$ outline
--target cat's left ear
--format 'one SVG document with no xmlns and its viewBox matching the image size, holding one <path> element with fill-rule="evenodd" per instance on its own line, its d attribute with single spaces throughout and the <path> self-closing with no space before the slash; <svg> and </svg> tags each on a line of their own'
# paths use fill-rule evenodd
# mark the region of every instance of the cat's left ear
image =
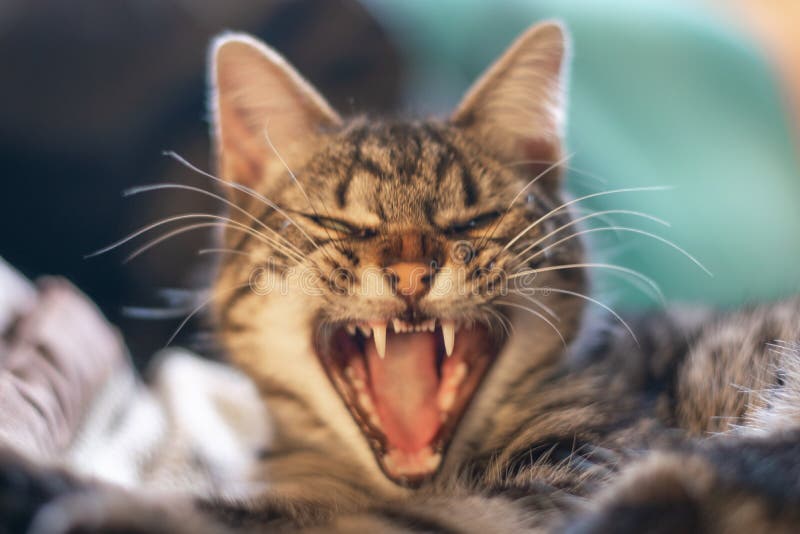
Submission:
<svg viewBox="0 0 800 534">
<path fill-rule="evenodd" d="M 479 137 L 508 163 L 520 163 L 524 161 L 554 163 L 561 157 L 561 147 L 565 118 L 565 69 L 568 41 L 565 29 L 559 22 L 545 22 L 536 25 L 524 32 L 494 64 L 475 82 L 451 116 L 451 122 Z"/>
<path fill-rule="evenodd" d="M 339 125 L 341 120 L 337 114 L 310 84 L 300 76 L 296 70 L 276 52 L 258 40 L 245 34 L 225 34 L 215 40 L 211 52 L 211 103 L 213 118 L 213 133 L 219 174 L 226 180 L 252 186 L 264 179 L 270 165 L 278 168 L 282 165 L 281 158 L 290 166 L 294 163 L 293 158 L 314 142 L 314 135 L 324 129 Z"/>
</svg>

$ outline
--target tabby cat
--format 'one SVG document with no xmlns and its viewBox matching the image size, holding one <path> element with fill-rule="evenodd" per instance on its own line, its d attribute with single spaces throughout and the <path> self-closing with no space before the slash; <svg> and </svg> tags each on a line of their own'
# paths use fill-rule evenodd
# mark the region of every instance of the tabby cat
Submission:
<svg viewBox="0 0 800 534">
<path fill-rule="evenodd" d="M 211 532 L 311 531 L 326 532 L 790 532 L 800 528 L 800 378 L 800 299 L 719 316 L 695 310 L 675 310 L 614 325 L 586 319 L 589 267 L 569 201 L 562 190 L 566 35 L 559 23 L 545 22 L 526 31 L 471 89 L 447 120 L 342 119 L 278 54 L 246 35 L 220 36 L 212 49 L 212 104 L 218 165 L 231 210 L 223 241 L 229 253 L 221 261 L 214 291 L 218 332 L 230 359 L 257 383 L 275 429 L 274 442 L 259 454 L 256 479 L 264 489 L 245 501 L 121 494 L 119 490 L 88 491 L 85 483 L 67 479 L 92 495 L 89 518 L 78 522 L 84 530 Z"/>
</svg>

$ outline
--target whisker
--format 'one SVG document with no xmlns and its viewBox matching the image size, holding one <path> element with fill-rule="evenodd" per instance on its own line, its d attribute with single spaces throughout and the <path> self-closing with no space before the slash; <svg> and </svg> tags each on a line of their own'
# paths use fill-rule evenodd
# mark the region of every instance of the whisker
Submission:
<svg viewBox="0 0 800 534">
<path fill-rule="evenodd" d="M 218 253 L 222 254 L 224 253 L 244 256 L 252 258 L 255 255 L 250 252 L 233 249 L 223 248 L 206 248 L 200 249 L 197 252 L 198 255 L 204 255 Z"/>
<path fill-rule="evenodd" d="M 265 196 L 246 186 L 219 178 L 197 167 L 189 162 L 184 158 L 173 151 L 165 151 L 163 154 L 177 161 L 189 169 L 218 183 L 226 187 L 230 187 L 246 194 L 260 201 L 280 214 L 300 231 L 304 237 L 318 249 L 320 248 L 316 242 L 288 213 L 275 203 Z"/>
<path fill-rule="evenodd" d="M 610 278 L 616 278 L 622 280 L 633 287 L 655 303 L 661 305 L 664 301 L 653 289 L 650 285 L 637 278 L 632 278 L 627 273 L 614 270 L 610 270 L 605 274 Z M 605 296 L 610 300 L 617 300 L 620 293 L 618 286 L 604 287 L 601 289 L 598 284 L 594 289 L 597 294 L 601 294 Z"/>
<path fill-rule="evenodd" d="M 476 248 L 480 249 L 491 239 L 513 206 L 522 194 L 530 187 L 549 172 L 570 159 L 575 154 L 572 153 L 565 156 L 559 160 L 550 164 L 548 167 L 524 185 L 511 201 L 506 209 L 496 223 L 486 230 L 479 240 Z"/>
<path fill-rule="evenodd" d="M 213 295 L 202 302 L 191 311 L 181 322 L 165 344 L 167 348 L 174 340 L 179 333 L 192 318 L 215 299 L 231 292 L 250 286 L 249 280 L 247 283 L 241 284 L 223 289 L 224 290 L 214 291 Z"/>
<path fill-rule="evenodd" d="M 649 214 L 637 211 L 618 209 L 613 209 L 596 212 L 593 212 L 587 215 L 573 219 L 550 232 L 533 243 L 529 245 L 524 249 L 516 253 L 517 258 L 532 249 L 554 235 L 569 227 L 576 225 L 583 221 L 594 218 L 600 218 L 606 215 L 617 214 L 623 214 L 635 216 L 650 220 L 667 227 L 671 226 L 669 222 Z"/>
<path fill-rule="evenodd" d="M 175 319 L 184 315 L 188 311 L 186 308 L 176 309 L 174 307 L 162 308 L 138 306 L 122 306 L 122 312 L 123 316 L 134 319 L 159 320 Z"/>
<path fill-rule="evenodd" d="M 253 215 L 248 211 L 236 204 L 221 196 L 201 188 L 182 184 L 172 183 L 161 183 L 130 188 L 124 192 L 124 196 L 131 196 L 147 192 L 166 189 L 176 189 L 187 190 L 200 193 L 216 199 L 228 205 L 234 209 L 240 212 L 258 224 L 277 238 L 281 240 L 288 246 L 294 249 L 299 253 L 302 254 L 301 250 L 278 232 Z"/>
<path fill-rule="evenodd" d="M 552 163 L 544 170 L 539 173 L 539 174 L 529 181 L 520 190 L 509 204 L 508 209 L 510 209 L 523 193 L 549 172 L 571 159 L 576 154 L 572 153 L 569 153 L 562 158 Z"/>
<path fill-rule="evenodd" d="M 549 320 L 545 316 L 534 310 L 530 308 L 513 302 L 502 300 L 496 301 L 498 305 L 512 307 L 527 311 L 536 316 L 542 320 L 552 328 L 557 334 L 565 347 L 567 344 L 563 336 L 558 328 Z"/>
<path fill-rule="evenodd" d="M 231 219 L 223 216 L 205 213 L 188 213 L 169 217 L 145 226 L 133 232 L 127 236 L 105 247 L 84 257 L 87 258 L 93 257 L 110 251 L 158 227 L 180 220 L 201 218 L 218 220 L 224 222 L 221 226 L 240 229 L 271 245 L 285 254 L 289 252 L 302 261 L 305 256 L 291 249 L 288 249 L 279 242 L 270 237 L 255 231 L 245 225 Z M 204 227 L 195 225 L 191 229 Z M 139 254 L 135 254 L 128 259 L 131 259 Z M 178 235 L 173 233 L 167 235 Z"/>
<path fill-rule="evenodd" d="M 275 146 L 272 141 L 269 134 L 268 123 L 264 130 L 264 134 L 267 142 L 275 155 L 291 177 L 293 182 L 304 197 L 315 216 L 320 217 L 313 203 L 295 174 L 288 165 Z M 340 252 L 343 252 L 336 244 L 332 238 L 328 229 L 323 227 L 329 241 L 334 248 Z M 323 201 L 322 205 L 329 217 L 330 213 Z M 329 260 L 333 261 L 333 260 L 324 249 L 319 249 L 327 255 Z"/>
<path fill-rule="evenodd" d="M 153 240 L 142 246 L 126 257 L 122 263 L 127 263 L 153 247 L 175 236 L 200 228 L 223 227 L 227 227 L 248 233 L 259 239 L 264 239 L 264 237 L 248 228 L 244 225 L 238 226 L 230 226 L 230 223 L 222 222 L 210 222 L 206 223 L 199 223 L 185 226 L 169 232 Z M 292 250 L 284 250 L 276 249 L 288 257 L 291 257 Z M 298 257 L 294 257 L 295 261 L 302 262 L 306 258 Z"/>
<path fill-rule="evenodd" d="M 665 304 L 665 299 L 663 293 L 656 282 L 636 270 L 613 264 L 599 263 L 578 263 L 574 264 L 567 264 L 543 267 L 521 271 L 508 276 L 510 280 L 529 275 L 534 274 L 552 271 L 581 268 L 602 268 L 625 273 L 634 277 L 648 285 L 656 294 L 661 304 Z"/>
<path fill-rule="evenodd" d="M 524 259 L 521 263 L 526 264 L 547 251 L 571 239 L 591 233 L 606 231 L 615 231 L 628 232 L 642 235 L 660 242 L 672 248 L 680 253 L 695 264 L 709 276 L 713 278 L 713 273 L 709 270 L 698 260 L 684 249 L 671 241 L 655 234 L 642 230 L 628 227 L 617 226 L 613 227 L 605 227 L 588 229 L 577 232 L 558 240 L 528 257 Z"/>
<path fill-rule="evenodd" d="M 532 294 L 527 294 L 519 291 L 515 291 L 515 293 L 524 298 L 533 304 L 538 306 L 555 320 L 560 323 L 560 317 L 556 314 L 552 308 L 546 305 L 539 300 L 535 298 Z"/>
<path fill-rule="evenodd" d="M 615 194 L 634 192 L 657 191 L 668 190 L 672 188 L 668 186 L 649 186 L 647 187 L 638 187 L 618 189 L 589 194 L 568 201 L 553 209 L 526 227 L 513 238 L 504 246 L 503 251 L 507 250 L 533 228 L 556 213 L 576 203 L 593 198 Z"/>
<path fill-rule="evenodd" d="M 514 327 L 510 320 L 497 311 L 492 309 L 490 306 L 487 306 L 483 309 L 497 318 L 498 322 L 503 329 L 507 337 L 511 337 Z"/>
<path fill-rule="evenodd" d="M 607 184 L 609 180 L 595 173 L 577 167 L 571 166 L 564 166 L 564 168 L 572 172 L 595 180 L 603 184 Z M 507 164 L 508 167 L 530 164 L 549 164 L 553 160 L 518 160 Z"/>
<path fill-rule="evenodd" d="M 621 316 L 609 306 L 598 300 L 581 293 L 563 289 L 548 287 L 543 288 L 535 288 L 535 290 L 539 290 L 563 294 L 569 295 L 580 298 L 599 306 L 610 313 L 623 325 L 637 345 L 639 345 L 639 340 L 627 322 L 623 320 Z"/>
</svg>

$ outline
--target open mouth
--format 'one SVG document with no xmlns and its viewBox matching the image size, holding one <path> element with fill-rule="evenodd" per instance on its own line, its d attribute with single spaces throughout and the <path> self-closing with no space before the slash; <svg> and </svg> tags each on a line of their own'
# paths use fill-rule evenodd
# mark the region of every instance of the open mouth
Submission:
<svg viewBox="0 0 800 534">
<path fill-rule="evenodd" d="M 458 324 L 453 321 L 430 319 L 413 323 L 395 319 L 356 322 L 338 325 L 316 341 L 317 352 L 331 380 L 367 439 L 384 473 L 397 484 L 415 487 L 436 473 L 457 425 L 485 374 L 497 355 L 502 341 L 483 324 Z"/>
</svg>

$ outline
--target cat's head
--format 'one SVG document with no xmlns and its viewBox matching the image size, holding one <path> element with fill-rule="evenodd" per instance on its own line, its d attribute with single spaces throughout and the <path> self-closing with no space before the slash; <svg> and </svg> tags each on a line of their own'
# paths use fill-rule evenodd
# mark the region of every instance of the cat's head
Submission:
<svg viewBox="0 0 800 534">
<path fill-rule="evenodd" d="M 530 370 L 559 354 L 576 331 L 581 305 L 570 293 L 583 291 L 582 273 L 568 267 L 583 257 L 578 238 L 547 247 L 572 232 L 554 230 L 570 222 L 569 210 L 561 207 L 564 31 L 558 24 L 544 23 L 526 31 L 475 84 L 447 120 L 401 121 L 341 118 L 278 54 L 246 35 L 225 35 L 214 44 L 212 62 L 213 111 L 219 173 L 230 185 L 232 207 L 225 240 L 231 252 L 222 265 L 215 289 L 221 334 L 231 359 L 257 380 L 273 409 L 279 443 L 301 443 L 356 462 L 371 475 L 409 485 L 428 479 L 444 465 L 455 462 L 489 442 L 509 422 L 507 395 L 518 395 Z"/>
</svg>

